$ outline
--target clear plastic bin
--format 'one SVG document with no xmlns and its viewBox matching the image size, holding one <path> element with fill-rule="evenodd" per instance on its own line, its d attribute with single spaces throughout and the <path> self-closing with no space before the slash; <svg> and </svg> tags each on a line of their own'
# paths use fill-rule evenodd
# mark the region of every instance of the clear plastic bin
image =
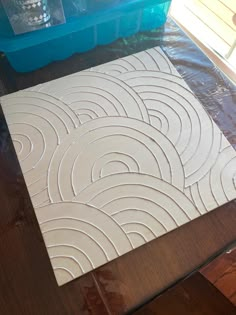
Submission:
<svg viewBox="0 0 236 315">
<path fill-rule="evenodd" d="M 64 11 L 63 6 L 61 0 L 0 0 L 2 3 L 6 13 L 9 21 L 15 34 L 21 34 L 61 24 L 65 22 Z M 72 0 L 77 2 L 80 1 L 85 1 L 83 0 Z"/>
<path fill-rule="evenodd" d="M 113 0 L 112 5 L 104 6 L 83 14 L 74 16 L 68 16 L 71 9 L 70 4 L 70 0 L 63 1 L 66 18 L 65 24 L 15 36 L 6 15 L 2 7 L 0 7 L 0 51 L 5 53 L 9 61 L 15 70 L 21 72 L 28 72 L 37 69 L 57 60 L 62 60 L 78 52 L 84 52 L 89 50 L 98 45 L 103 45 L 108 44 L 121 37 L 127 37 L 141 31 L 150 30 L 159 27 L 165 23 L 171 0 Z"/>
</svg>

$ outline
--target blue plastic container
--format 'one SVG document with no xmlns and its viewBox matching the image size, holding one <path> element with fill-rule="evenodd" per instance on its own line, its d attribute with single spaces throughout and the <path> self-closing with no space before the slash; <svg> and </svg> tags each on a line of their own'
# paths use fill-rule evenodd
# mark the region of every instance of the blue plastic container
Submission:
<svg viewBox="0 0 236 315">
<path fill-rule="evenodd" d="M 0 6 L 0 51 L 4 52 L 14 69 L 20 72 L 28 72 L 42 67 L 56 60 L 62 60 L 70 56 L 75 53 L 88 51 L 98 45 L 103 45 L 108 44 L 121 37 L 127 37 L 141 31 L 150 30 L 159 27 L 165 23 L 171 0 L 121 0 L 113 6 L 111 6 L 79 16 L 75 16 L 67 17 L 65 24 L 20 35 L 14 35 L 5 13 Z M 65 13 L 67 13 L 66 2 L 69 0 L 64 0 Z"/>
</svg>

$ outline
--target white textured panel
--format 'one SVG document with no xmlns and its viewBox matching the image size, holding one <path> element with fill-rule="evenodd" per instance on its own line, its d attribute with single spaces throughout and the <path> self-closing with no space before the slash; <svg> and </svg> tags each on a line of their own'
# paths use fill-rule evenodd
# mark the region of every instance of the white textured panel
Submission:
<svg viewBox="0 0 236 315">
<path fill-rule="evenodd" d="M 15 147 L 55 273 L 58 283 L 63 284 L 149 241 L 166 233 L 235 198 L 236 153 L 208 115 L 162 51 L 158 47 L 104 65 L 3 97 L 1 101 Z"/>
</svg>

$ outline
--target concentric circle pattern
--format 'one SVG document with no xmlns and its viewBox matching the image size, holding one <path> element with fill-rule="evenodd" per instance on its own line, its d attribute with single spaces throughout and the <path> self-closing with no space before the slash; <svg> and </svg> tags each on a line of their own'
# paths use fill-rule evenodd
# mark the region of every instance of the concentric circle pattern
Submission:
<svg viewBox="0 0 236 315">
<path fill-rule="evenodd" d="M 15 148 L 36 213 L 58 283 L 63 284 L 160 236 L 235 198 L 236 194 L 236 154 L 220 131 L 174 68 L 161 49 L 154 48 L 149 50 L 121 59 L 4 97 L 1 101 Z"/>
</svg>

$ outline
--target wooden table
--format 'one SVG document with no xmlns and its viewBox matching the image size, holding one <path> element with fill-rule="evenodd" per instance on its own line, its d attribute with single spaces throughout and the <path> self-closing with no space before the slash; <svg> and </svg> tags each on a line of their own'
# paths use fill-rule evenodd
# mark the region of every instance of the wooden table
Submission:
<svg viewBox="0 0 236 315">
<path fill-rule="evenodd" d="M 232 202 L 189 223 L 176 230 L 133 251 L 88 274 L 61 287 L 57 286 L 40 230 L 27 191 L 6 125 L 4 117 L 1 112 L 0 133 L 0 291 L 0 314 L 9 315 L 54 315 L 75 314 L 84 315 L 91 314 L 114 315 L 125 314 L 135 309 L 155 296 L 166 288 L 205 263 L 236 239 L 236 203 Z M 157 31 L 137 35 L 127 40 L 121 40 L 109 46 L 100 48 L 82 55 L 74 56 L 62 62 L 55 63 L 35 72 L 28 74 L 16 74 L 11 68 L 3 57 L 0 62 L 1 72 L 1 80 L 0 89 L 2 93 L 7 93 L 43 82 L 146 49 L 160 44 L 168 56 L 232 144 L 236 146 L 236 89 L 180 30 L 170 19 L 165 27 Z"/>
<path fill-rule="evenodd" d="M 168 290 L 163 294 L 134 312 L 133 315 L 186 315 L 236 315 L 236 307 L 228 300 L 209 282 L 199 273 L 196 273 L 174 287 Z"/>
</svg>

